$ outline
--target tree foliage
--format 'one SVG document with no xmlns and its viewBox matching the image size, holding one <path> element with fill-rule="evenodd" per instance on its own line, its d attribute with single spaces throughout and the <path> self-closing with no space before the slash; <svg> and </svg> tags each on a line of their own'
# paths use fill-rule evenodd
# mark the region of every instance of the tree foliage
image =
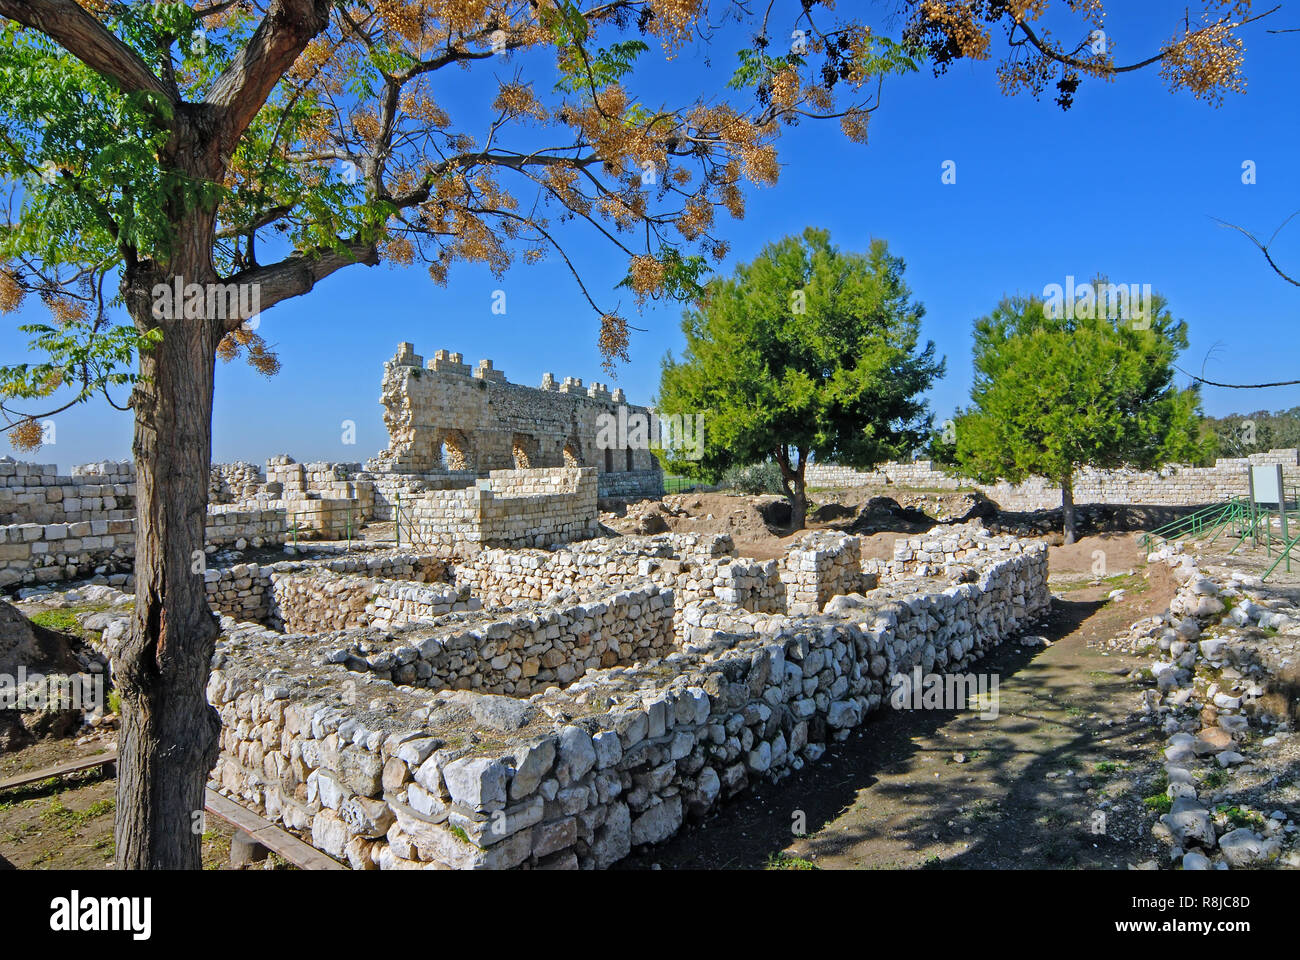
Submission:
<svg viewBox="0 0 1300 960">
<path fill-rule="evenodd" d="M 944 369 L 931 342 L 917 349 L 922 309 L 903 280 L 904 263 L 877 239 L 865 254 L 843 252 L 831 243 L 829 232 L 810 228 L 801 235 L 767 245 L 754 261 L 711 283 L 699 308 L 686 312 L 682 326 L 687 345 L 680 361 L 668 355 L 662 369 L 659 406 L 665 414 L 704 414 L 706 437 L 703 458 L 695 468 L 715 477 L 732 467 L 771 459 L 782 466 L 792 499 L 802 498 L 804 465 L 810 457 L 861 467 L 908 454 L 924 438 L 930 422 L 921 395 Z"/>
<path fill-rule="evenodd" d="M 1214 455 L 1225 457 L 1238 458 L 1275 449 L 1300 448 L 1300 406 L 1286 410 L 1274 411 L 1261 410 L 1244 414 L 1230 414 L 1219 418 L 1207 417 L 1205 422 L 1215 437 Z"/>
<path fill-rule="evenodd" d="M 118 325 L 112 313 L 124 300 L 103 282 L 134 263 L 167 265 L 178 217 L 210 212 L 212 264 L 223 281 L 264 284 L 262 306 L 303 294 L 321 278 L 351 263 L 423 264 L 435 282 L 444 284 L 454 263 L 480 261 L 500 273 L 516 261 L 558 255 L 568 264 L 599 321 L 599 344 L 609 364 L 627 359 L 628 317 L 585 285 L 557 227 L 582 220 L 622 252 L 637 301 L 696 296 L 709 266 L 727 253 L 716 215 L 744 216 L 744 184 L 772 184 L 779 174 L 775 145 L 782 129 L 812 118 L 837 120 L 849 138 L 863 142 L 885 77 L 915 69 L 925 57 L 939 73 L 957 59 L 992 59 L 995 31 L 1008 40 L 998 70 L 1006 91 L 1038 93 L 1056 78 L 1067 108 L 1080 83 L 1160 63 L 1169 84 L 1214 102 L 1241 86 L 1241 27 L 1250 20 L 1246 1 L 1209 0 L 1198 19 L 1185 18 L 1158 52 L 1134 63 L 1118 63 L 1092 39 L 1105 18 L 1102 6 L 994 0 L 898 0 L 897 38 L 875 33 L 857 12 L 832 15 L 828 0 L 767 4 L 760 15 L 734 0 L 381 0 L 341 3 L 318 0 L 205 0 L 163 3 L 146 0 L 0 0 L 0 174 L 14 189 L 0 233 L 0 309 L 12 310 L 33 291 L 51 308 L 59 334 L 33 345 L 54 350 L 46 363 L 0 369 L 0 414 L 12 426 L 135 380 L 129 356 L 157 340 L 155 324 Z M 730 72 L 728 98 L 666 104 L 636 78 L 655 47 L 672 56 L 735 23 L 752 32 Z M 222 153 L 210 176 L 186 173 L 170 157 L 186 127 L 204 127 Z M 260 334 L 235 320 L 222 332 L 221 357 L 245 353 L 260 371 L 274 374 L 279 364 Z M 465 71 L 492 71 L 490 109 L 451 111 L 446 86 Z M 21 402 L 62 388 L 73 388 L 72 401 L 39 412 Z"/>
<path fill-rule="evenodd" d="M 1067 490 L 1079 467 L 1148 467 L 1200 459 L 1207 447 L 1200 431 L 1200 396 L 1197 388 L 1180 389 L 1174 382 L 1176 356 L 1187 347 L 1186 324 L 1171 317 L 1165 299 L 1154 293 L 1143 317 L 1107 317 L 1104 309 L 1048 311 L 1040 298 L 1006 297 L 990 315 L 975 322 L 973 351 L 975 374 L 970 408 L 955 417 L 955 460 L 964 474 L 985 482 L 1021 480 L 1038 474 L 1061 484 Z"/>
</svg>

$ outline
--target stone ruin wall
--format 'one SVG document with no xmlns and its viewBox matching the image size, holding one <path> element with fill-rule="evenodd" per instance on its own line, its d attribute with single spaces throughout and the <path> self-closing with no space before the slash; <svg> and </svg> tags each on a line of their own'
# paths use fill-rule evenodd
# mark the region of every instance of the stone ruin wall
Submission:
<svg viewBox="0 0 1300 960">
<path fill-rule="evenodd" d="M 1075 504 L 1099 504 L 1189 506 L 1206 505 L 1249 494 L 1247 475 L 1250 465 L 1282 464 L 1287 489 L 1300 484 L 1300 450 L 1289 448 L 1250 455 L 1246 458 L 1219 458 L 1213 467 L 1168 466 L 1159 471 L 1081 469 L 1074 479 Z M 929 459 L 906 463 L 884 463 L 869 471 L 829 464 L 809 464 L 805 478 L 810 487 L 896 487 L 938 490 L 977 489 L 1005 510 L 1028 511 L 1060 509 L 1062 488 L 1039 476 L 1017 484 L 983 484 L 938 470 Z"/>
<path fill-rule="evenodd" d="M 494 471 L 468 488 L 427 492 L 412 501 L 406 533 L 416 545 L 448 558 L 468 557 L 487 547 L 546 547 L 594 537 L 600 533 L 596 475 L 592 467 Z"/>
<path fill-rule="evenodd" d="M 641 844 L 659 842 L 759 780 L 796 771 L 887 703 L 890 677 L 913 669 L 956 673 L 1043 614 L 1048 604 L 1046 547 L 956 527 L 933 551 L 906 543 L 899 550 L 944 556 L 971 573 L 960 582 L 908 578 L 905 567 L 856 576 L 864 589 L 878 576 L 886 585 L 863 595 L 833 597 L 818 614 L 757 613 L 711 597 L 684 606 L 694 620 L 725 619 L 726 630 L 692 627 L 689 642 L 661 643 L 682 599 L 649 577 L 548 605 L 455 614 L 389 628 L 355 627 L 325 635 L 291 636 L 226 618 L 207 695 L 222 717 L 221 756 L 212 778 L 218 787 L 309 836 L 317 847 L 359 869 L 609 867 Z M 452 578 L 527 594 L 568 578 L 575 567 L 595 571 L 595 545 L 581 545 L 591 563 L 559 563 L 539 580 L 537 552 L 522 551 L 515 588 L 504 551 L 483 552 Z M 853 581 L 854 544 L 814 537 L 778 565 L 814 594 Z M 687 547 L 723 550 L 726 542 L 690 543 L 645 537 L 646 559 L 672 568 Z M 637 544 L 608 542 L 615 566 L 630 570 Z M 494 696 L 511 684 L 521 697 Z M 432 689 L 448 680 L 468 689 Z M 675 648 L 667 660 L 649 651 Z M 537 678 L 553 669 L 554 686 Z"/>
<path fill-rule="evenodd" d="M 58 475 L 56 465 L 22 462 L 0 457 L 0 519 L 7 524 L 66 524 L 98 520 L 111 521 L 132 519 L 135 514 L 134 488 L 136 471 L 130 462 L 101 462 L 71 467 L 70 475 Z"/>
<path fill-rule="evenodd" d="M 406 522 L 408 542 L 431 547 L 448 558 L 494 546 L 550 546 L 597 535 L 597 497 L 660 495 L 663 475 L 652 452 L 638 449 L 598 450 L 598 416 L 650 413 L 645 407 L 627 407 L 622 391 L 569 378 L 558 384 L 548 373 L 539 389 L 512 384 L 486 360 L 473 369 L 441 350 L 425 367 L 409 343 L 400 345 L 397 357 L 385 365 L 383 399 L 391 446 L 369 463 L 297 462 L 285 455 L 271 457 L 263 468 L 248 462 L 211 465 L 207 533 L 208 551 L 354 539 L 363 525 L 375 520 Z M 0 586 L 47 584 L 79 576 L 106 575 L 115 586 L 125 584 L 135 555 L 135 472 L 131 462 L 86 464 L 60 476 L 55 465 L 29 464 L 0 458 Z"/>
<path fill-rule="evenodd" d="M 439 583 L 445 580 L 448 571 L 442 562 L 430 556 L 397 551 L 372 557 L 349 555 L 331 559 L 287 560 L 266 564 L 240 563 L 224 568 L 209 568 L 205 573 L 205 588 L 210 606 L 214 612 L 241 621 L 265 623 L 282 630 L 286 620 L 309 615 L 291 605 L 282 606 L 275 590 L 275 578 L 319 571 L 327 574 L 420 583 Z"/>
<path fill-rule="evenodd" d="M 524 601 L 544 601 L 574 593 L 583 594 L 608 586 L 628 585 L 649 581 L 673 592 L 679 607 L 704 599 L 718 599 L 753 612 L 778 612 L 786 609 L 780 562 L 737 558 L 729 535 L 665 535 L 574 543 L 564 550 L 534 551 L 488 550 L 456 565 L 456 579 L 488 606 L 507 606 Z"/>
<path fill-rule="evenodd" d="M 486 474 L 498 470 L 590 466 L 597 471 L 599 496 L 661 496 L 662 473 L 656 457 L 649 449 L 600 449 L 598 445 L 599 419 L 605 413 L 617 417 L 621 406 L 630 414 L 650 415 L 647 408 L 627 404 L 622 390 L 595 383 L 585 387 L 580 379 L 566 378 L 560 383 L 548 372 L 538 389 L 512 383 L 486 359 L 472 369 L 459 354 L 440 349 L 426 364 L 410 343 L 402 343 L 395 358 L 385 364 L 381 398 L 390 446 L 367 464 L 368 473 L 437 477 L 450 473 Z"/>
<path fill-rule="evenodd" d="M 523 698 L 555 684 L 567 684 L 587 671 L 666 656 L 674 649 L 672 593 L 653 584 L 600 590 L 581 600 L 544 607 L 537 605 L 502 611 L 453 613 L 458 591 L 446 585 L 417 585 L 349 578 L 300 575 L 276 580 L 275 593 L 281 607 L 329 612 L 328 618 L 300 617 L 286 622 L 285 629 L 291 633 L 323 631 L 330 634 L 323 660 L 375 678 L 433 690 L 453 689 Z M 479 610 L 477 602 L 458 602 L 459 610 Z"/>
<path fill-rule="evenodd" d="M 45 524 L 27 523 L 0 525 L 0 586 L 45 584 L 97 574 L 111 574 L 110 582 L 124 583 L 132 568 L 135 549 L 135 519 L 89 520 Z M 283 513 L 271 510 L 260 511 L 218 507 L 208 512 L 205 536 L 210 550 L 225 546 L 284 544 L 286 537 Z"/>
</svg>

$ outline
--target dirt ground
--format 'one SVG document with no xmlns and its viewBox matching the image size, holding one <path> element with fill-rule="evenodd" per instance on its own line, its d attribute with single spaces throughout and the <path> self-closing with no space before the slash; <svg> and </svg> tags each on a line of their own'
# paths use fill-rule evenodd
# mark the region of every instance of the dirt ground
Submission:
<svg viewBox="0 0 1300 960">
<path fill-rule="evenodd" d="M 112 774 L 97 768 L 0 792 L 0 871 L 15 869 L 62 869 L 85 870 L 112 869 L 114 846 L 113 830 L 116 782 Z M 70 760 L 103 754 L 109 741 L 102 739 L 79 746 L 68 740 L 42 740 L 20 751 L 0 755 L 0 779 L 36 771 Z M 231 869 L 228 860 L 234 830 L 222 821 L 208 817 L 202 844 L 204 869 Z M 283 869 L 288 866 L 273 854 L 267 861 L 268 869 Z M 254 864 L 243 869 L 264 869 L 264 864 Z"/>
<path fill-rule="evenodd" d="M 794 542 L 816 530 L 839 530 L 863 537 L 863 557 L 886 558 L 892 555 L 893 542 L 899 537 L 928 531 L 937 521 L 959 519 L 973 508 L 976 500 L 964 493 L 927 494 L 894 492 L 889 500 L 882 500 L 876 492 L 859 490 L 811 491 L 807 523 L 803 530 L 791 531 L 788 526 L 789 509 L 781 496 L 747 496 L 721 492 L 672 495 L 657 501 L 641 501 L 602 515 L 602 522 L 614 532 L 626 534 L 650 534 L 664 532 L 731 535 L 740 556 L 758 559 L 774 559 L 784 554 Z"/>
</svg>

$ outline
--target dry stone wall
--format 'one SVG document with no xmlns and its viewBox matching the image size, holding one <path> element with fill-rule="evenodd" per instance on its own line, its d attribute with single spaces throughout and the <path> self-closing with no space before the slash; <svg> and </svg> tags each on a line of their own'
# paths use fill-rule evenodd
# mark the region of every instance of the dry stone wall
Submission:
<svg viewBox="0 0 1300 960">
<path fill-rule="evenodd" d="M 674 591 L 679 606 L 707 598 L 715 598 L 751 611 L 773 612 L 786 610 L 785 592 L 779 562 L 737 558 L 730 536 L 665 534 L 656 536 L 598 539 L 551 551 L 486 550 L 456 566 L 455 578 L 488 606 L 507 606 L 523 600 L 543 600 L 570 592 L 584 595 L 610 585 L 630 584 L 649 580 Z"/>
<path fill-rule="evenodd" d="M 414 626 L 415 620 L 387 627 L 354 630 L 336 635 L 343 643 L 324 652 L 324 662 L 342 663 L 357 672 L 374 674 L 397 683 L 440 689 L 455 689 L 520 697 L 560 684 L 567 684 L 588 671 L 663 656 L 673 650 L 673 595 L 651 583 L 632 589 L 607 589 L 581 602 L 469 616 L 444 616 L 441 611 L 428 618 L 430 626 Z M 349 621 L 354 624 L 376 623 L 358 610 Z"/>
<path fill-rule="evenodd" d="M 446 583 L 427 583 L 333 574 L 328 568 L 317 565 L 303 573 L 273 573 L 271 577 L 274 605 L 284 629 L 292 633 L 313 633 L 365 626 L 384 628 L 403 623 L 431 620 L 448 613 L 479 609 L 482 605 L 465 591 Z"/>
<path fill-rule="evenodd" d="M 1074 501 L 1079 504 L 1167 505 L 1172 506 L 1209 504 L 1235 497 L 1248 497 L 1248 470 L 1251 465 L 1282 463 L 1287 488 L 1300 484 L 1300 451 L 1291 447 L 1252 455 L 1246 458 L 1220 458 L 1213 467 L 1168 466 L 1159 471 L 1082 469 L 1074 479 Z M 943 490 L 978 489 L 1004 509 L 1030 511 L 1060 508 L 1061 488 L 1042 478 L 1032 478 L 1020 484 L 983 484 L 939 471 L 928 459 L 906 463 L 884 463 L 867 472 L 831 464 L 809 464 L 806 475 L 808 485 L 823 487 L 899 487 Z"/>
<path fill-rule="evenodd" d="M 300 638 L 226 620 L 207 696 L 222 716 L 221 756 L 213 776 L 217 787 L 310 836 L 315 846 L 359 869 L 604 868 L 641 844 L 658 843 L 754 783 L 798 770 L 887 704 L 890 678 L 913 670 L 957 672 L 1041 615 L 1048 605 L 1046 547 L 1033 543 L 1020 550 L 983 549 L 958 558 L 975 572 L 966 582 L 902 579 L 863 594 L 832 598 L 822 614 L 793 617 L 746 611 L 713 598 L 688 605 L 699 626 L 689 643 L 666 657 L 581 672 L 584 646 L 567 648 L 574 682 L 518 697 L 392 683 L 392 676 L 419 678 L 420 640 L 456 635 L 454 625 L 404 626 L 366 655 L 374 630 Z M 457 677 L 517 666 L 511 643 L 539 643 L 540 611 L 530 610 L 472 628 L 488 643 L 456 645 Z M 675 597 L 647 582 L 642 606 L 661 599 L 660 624 L 671 621 Z M 705 617 L 725 613 L 725 630 L 702 627 Z M 630 610 L 614 622 L 643 621 Z"/>
<path fill-rule="evenodd" d="M 543 547 L 596 536 L 599 530 L 595 471 L 590 468 L 560 468 L 550 469 L 494 471 L 467 489 L 428 492 L 411 504 L 409 535 L 414 543 L 447 557 L 468 557 L 485 548 L 509 546 Z"/>
<path fill-rule="evenodd" d="M 874 586 L 874 582 L 864 581 L 860 543 L 857 537 L 827 532 L 815 532 L 807 535 L 789 550 L 781 562 L 780 576 L 785 588 L 786 610 L 792 614 L 819 613 L 832 597 L 855 593 Z"/>
<path fill-rule="evenodd" d="M 290 618 L 303 615 L 290 607 L 282 607 L 277 601 L 273 587 L 275 577 L 318 570 L 326 573 L 428 583 L 442 581 L 447 573 L 442 561 L 428 555 L 396 552 L 370 556 L 345 556 L 321 559 L 285 560 L 272 563 L 240 563 L 225 567 L 208 569 L 205 573 L 205 588 L 210 607 L 216 612 L 238 620 L 282 626 L 287 614 Z"/>
<path fill-rule="evenodd" d="M 976 523 L 936 528 L 926 535 L 896 539 L 892 561 L 867 561 L 863 566 L 867 572 L 877 574 L 886 582 L 941 576 L 952 578 L 969 578 L 978 564 L 986 562 L 989 555 L 1018 554 L 1031 545 L 1013 537 L 993 535 Z"/>
</svg>

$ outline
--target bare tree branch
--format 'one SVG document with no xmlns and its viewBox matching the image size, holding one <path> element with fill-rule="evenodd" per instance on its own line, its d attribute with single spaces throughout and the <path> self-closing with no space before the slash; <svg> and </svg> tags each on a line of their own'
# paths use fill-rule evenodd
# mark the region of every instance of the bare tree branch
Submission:
<svg viewBox="0 0 1300 960">
<path fill-rule="evenodd" d="M 257 284 L 260 309 L 264 310 L 284 300 L 303 295 L 311 291 L 317 282 L 342 268 L 358 263 L 374 266 L 379 262 L 376 244 L 357 240 L 344 242 L 341 250 L 329 249 L 294 254 L 279 262 L 242 271 L 229 278 L 228 282 L 236 284 Z M 243 324 L 243 319 L 233 318 L 226 321 L 223 333 L 238 329 Z"/>
<path fill-rule="evenodd" d="M 1261 242 L 1254 234 L 1235 224 L 1216 218 L 1211 218 L 1222 226 L 1238 231 L 1246 237 L 1260 250 L 1269 266 L 1277 275 L 1290 284 L 1300 287 L 1300 281 L 1283 271 L 1272 258 L 1269 248 L 1276 237 L 1291 221 L 1300 215 L 1300 209 L 1286 218 L 1279 226 L 1270 237 L 1267 243 Z"/>
<path fill-rule="evenodd" d="M 1179 367 L 1174 366 L 1183 374 L 1200 383 L 1217 387 L 1235 389 L 1257 389 L 1296 385 L 1300 384 L 1300 380 L 1285 381 L 1257 384 L 1231 384 L 1212 381 L 1193 374 Z"/>
</svg>

